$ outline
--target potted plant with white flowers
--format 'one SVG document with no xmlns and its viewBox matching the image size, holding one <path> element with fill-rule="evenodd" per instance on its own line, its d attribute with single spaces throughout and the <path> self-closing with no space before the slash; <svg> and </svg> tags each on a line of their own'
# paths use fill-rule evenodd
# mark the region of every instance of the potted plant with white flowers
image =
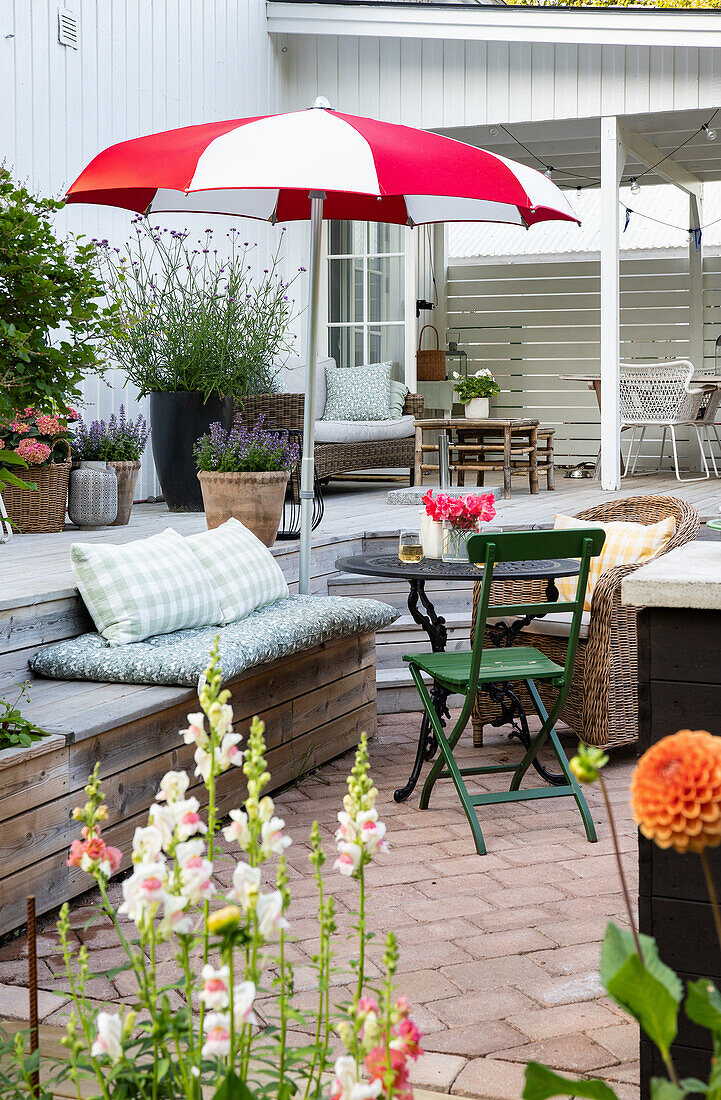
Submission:
<svg viewBox="0 0 721 1100">
<path fill-rule="evenodd" d="M 453 372 L 453 376 L 455 380 L 454 389 L 460 402 L 464 404 L 464 413 L 466 418 L 473 419 L 483 419 L 488 418 L 490 410 L 489 399 L 499 393 L 500 389 L 490 370 L 486 368 L 482 368 L 472 375 L 463 375 Z"/>
</svg>

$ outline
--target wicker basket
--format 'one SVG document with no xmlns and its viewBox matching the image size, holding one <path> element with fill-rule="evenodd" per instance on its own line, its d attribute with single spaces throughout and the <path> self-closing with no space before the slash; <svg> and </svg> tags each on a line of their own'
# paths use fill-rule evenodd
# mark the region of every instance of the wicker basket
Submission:
<svg viewBox="0 0 721 1100">
<path fill-rule="evenodd" d="M 67 457 L 62 463 L 52 462 L 46 465 L 21 469 L 13 466 L 12 471 L 17 478 L 31 485 L 36 485 L 37 489 L 23 489 L 11 485 L 4 487 L 2 495 L 9 517 L 16 533 L 56 533 L 64 529 L 68 486 L 71 468 L 70 447 L 66 440 L 62 440 L 67 449 Z"/>
<path fill-rule="evenodd" d="M 446 358 L 445 351 L 440 348 L 440 340 L 438 330 L 432 325 L 423 325 L 419 335 L 419 343 L 417 353 L 417 381 L 446 381 Z M 430 329 L 435 333 L 436 341 L 436 348 L 423 350 L 421 346 L 423 334 L 426 329 Z"/>
</svg>

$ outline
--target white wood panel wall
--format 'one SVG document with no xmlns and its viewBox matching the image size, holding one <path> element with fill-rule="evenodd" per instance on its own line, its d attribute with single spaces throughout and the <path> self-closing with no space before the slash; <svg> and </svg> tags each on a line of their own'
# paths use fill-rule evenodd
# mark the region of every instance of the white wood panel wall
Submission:
<svg viewBox="0 0 721 1100">
<path fill-rule="evenodd" d="M 80 47 L 77 51 L 57 43 L 57 0 L 1 0 L 0 19 L 0 155 L 17 176 L 45 194 L 60 196 L 89 160 L 109 144 L 146 133 L 188 124 L 269 112 L 278 108 L 279 86 L 276 56 L 280 47 L 268 38 L 264 0 L 97 0 L 61 0 L 79 17 Z M 122 245 L 130 233 L 130 214 L 92 206 L 71 206 L 58 221 L 59 227 Z M 111 370 L 105 381 L 87 380 L 85 415 L 106 417 L 123 402 L 130 411 L 145 410 L 145 402 L 137 402 L 118 370 Z M 245 222 L 247 239 L 261 244 L 255 262 L 260 270 L 280 232 L 260 222 Z M 291 227 L 286 238 L 286 270 L 291 273 L 305 260 L 307 228 Z M 142 497 L 159 492 L 148 450 L 138 491 Z M 227 218 L 207 219 L 205 215 L 187 226 L 201 233 L 210 224 L 223 234 L 232 223 Z M 162 225 L 181 225 L 178 217 L 162 216 Z M 296 288 L 303 293 L 302 279 Z"/>
<path fill-rule="evenodd" d="M 375 115 L 390 121 L 429 128 L 530 121 L 718 106 L 721 99 L 721 50 L 710 48 L 639 47 L 451 41 L 280 35 L 283 109 L 297 109 L 308 105 L 317 94 L 325 94 L 339 110 Z"/>
<path fill-rule="evenodd" d="M 559 380 L 559 375 L 598 374 L 600 369 L 600 267 L 598 259 L 583 260 L 567 258 L 546 262 L 450 264 L 448 283 L 448 325 L 462 331 L 462 343 L 469 355 L 469 372 L 485 365 L 494 372 L 503 392 L 492 402 L 499 415 L 535 415 L 544 425 L 556 428 L 556 453 L 559 464 L 594 461 L 599 447 L 599 415 L 595 397 L 584 384 Z M 688 356 L 689 288 L 687 258 L 664 255 L 621 259 L 621 351 L 623 359 L 640 362 Z M 714 370 L 715 338 L 721 334 L 721 257 L 705 257 L 704 298 L 704 369 Z M 656 459 L 660 436 L 650 435 L 642 453 L 647 464 Z"/>
</svg>

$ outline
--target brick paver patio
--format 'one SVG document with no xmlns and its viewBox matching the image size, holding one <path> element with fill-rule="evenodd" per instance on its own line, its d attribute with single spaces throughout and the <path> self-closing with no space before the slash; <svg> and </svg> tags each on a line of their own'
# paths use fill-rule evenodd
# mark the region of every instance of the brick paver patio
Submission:
<svg viewBox="0 0 721 1100">
<path fill-rule="evenodd" d="M 370 923 L 378 935 L 370 950 L 371 960 L 380 959 L 384 931 L 395 929 L 400 944 L 399 987 L 411 999 L 427 1053 L 416 1065 L 413 1083 L 467 1097 L 513 1098 L 521 1096 L 524 1063 L 532 1057 L 562 1071 L 606 1077 L 623 1100 L 635 1100 L 638 1094 L 637 1030 L 603 994 L 597 976 L 600 944 L 608 918 L 626 923 L 607 827 L 598 790 L 588 792 L 600 839 L 596 846 L 586 843 L 579 816 L 569 800 L 494 806 L 481 811 L 489 855 L 476 856 L 468 827 L 449 783 L 438 783 L 430 810 L 419 812 L 417 793 L 405 806 L 393 803 L 392 792 L 408 774 L 418 720 L 415 715 L 384 715 L 371 749 L 373 773 L 380 792 L 378 808 L 387 825 L 391 847 L 368 871 Z M 344 937 L 352 924 L 357 885 L 332 871 L 334 852 L 332 835 L 351 759 L 347 754 L 274 799 L 295 842 L 288 852 L 294 902 L 289 915 L 297 942 L 293 947 L 298 1007 L 310 1006 L 314 1000 L 315 899 L 305 843 L 312 820 L 318 819 L 327 841 L 326 879 L 337 900 L 340 930 L 337 946 L 338 959 L 353 958 L 355 945 Z M 89 946 L 91 967 L 97 974 L 89 993 L 99 1001 L 120 1001 L 129 990 L 128 975 L 104 976 L 122 961 L 110 927 L 98 922 L 85 929 L 92 894 L 74 902 L 72 918 L 75 935 Z M 52 916 L 42 921 L 39 942 L 40 1016 L 46 1024 L 63 1024 L 67 1013 L 63 979 L 53 977 L 62 965 Z M 615 751 L 606 774 L 615 806 L 632 894 L 636 891 L 636 842 L 627 793 L 634 752 Z M 26 941 L 20 936 L 0 944 L 0 1016 L 25 1018 Z M 484 755 L 495 763 L 519 750 L 499 730 L 489 732 Z M 347 997 L 347 977 L 337 976 L 338 1001 Z M 464 754 L 473 755 L 469 729 Z M 113 884 L 113 895 L 120 901 L 120 885 Z M 220 881 L 231 873 L 221 864 Z"/>
</svg>

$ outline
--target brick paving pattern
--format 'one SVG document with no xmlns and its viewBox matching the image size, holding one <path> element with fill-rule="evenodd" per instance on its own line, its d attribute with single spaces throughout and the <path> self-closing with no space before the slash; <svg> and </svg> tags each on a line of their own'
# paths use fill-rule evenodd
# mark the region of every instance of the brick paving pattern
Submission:
<svg viewBox="0 0 721 1100">
<path fill-rule="evenodd" d="M 415 1066 L 414 1084 L 466 1097 L 517 1098 L 522 1092 L 524 1063 L 533 1057 L 560 1071 L 605 1077 L 623 1100 L 638 1097 L 638 1029 L 603 994 L 597 976 L 600 944 L 608 918 L 626 924 L 605 817 L 598 790 L 587 792 L 600 842 L 589 846 L 573 802 L 549 800 L 480 809 L 489 855 L 476 856 L 468 826 L 449 782 L 438 782 L 429 811 L 419 811 L 417 793 L 403 806 L 393 802 L 392 793 L 408 776 L 419 715 L 382 715 L 378 734 L 371 744 L 372 771 L 380 793 L 378 805 L 392 848 L 369 868 L 369 925 L 378 936 L 370 948 L 369 974 L 377 975 L 385 931 L 395 929 L 401 951 L 397 986 L 411 999 L 427 1053 Z M 312 820 L 319 820 L 327 849 L 326 880 L 337 901 L 339 928 L 336 950 L 339 963 L 354 957 L 354 942 L 349 938 L 357 885 L 333 872 L 335 815 L 340 807 L 351 756 L 347 754 L 274 799 L 294 842 L 287 854 L 294 900 L 289 915 L 297 942 L 291 947 L 300 1010 L 314 1004 L 315 897 L 306 841 Z M 85 928 L 94 895 L 89 894 L 73 902 L 72 923 L 78 941 L 88 945 L 94 978 L 88 994 L 98 1002 L 122 1001 L 132 988 L 127 974 L 106 977 L 123 959 L 110 926 L 99 921 Z M 58 943 L 52 915 L 41 922 L 38 969 L 41 1019 L 47 1024 L 63 1024 L 68 1011 Z M 627 803 L 633 751 L 615 751 L 606 775 L 615 808 L 632 895 L 636 895 L 636 835 Z M 0 943 L 0 1015 L 26 1017 L 24 937 Z M 460 755 L 500 762 L 519 753 L 502 732 L 488 729 L 485 749 L 473 750 L 469 731 Z M 349 995 L 348 975 L 338 974 L 334 991 L 339 1002 Z M 218 863 L 218 879 L 229 884 L 230 864 Z M 488 776 L 477 789 L 488 789 L 500 779 Z M 110 887 L 119 905 L 120 885 Z"/>
</svg>

